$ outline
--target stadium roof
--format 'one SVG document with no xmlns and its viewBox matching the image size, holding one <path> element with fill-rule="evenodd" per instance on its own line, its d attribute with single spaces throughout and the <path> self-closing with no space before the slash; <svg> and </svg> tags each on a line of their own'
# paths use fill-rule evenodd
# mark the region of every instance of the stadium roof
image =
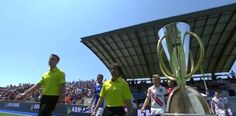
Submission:
<svg viewBox="0 0 236 116">
<path fill-rule="evenodd" d="M 194 32 L 199 35 L 202 40 L 205 47 L 205 55 L 203 65 L 205 73 L 224 72 L 228 72 L 231 68 L 236 58 L 236 4 L 229 5 L 192 13 L 171 17 L 137 25 L 119 29 L 99 34 L 81 38 L 81 42 L 87 46 L 108 68 L 111 63 L 116 62 L 122 66 L 123 72 L 126 78 L 150 77 L 152 74 L 157 73 L 163 76 L 161 71 L 159 67 L 159 62 L 157 56 L 156 45 L 159 38 L 157 34 L 158 30 L 163 26 L 169 23 L 176 22 L 185 22 L 189 24 L 192 32 Z M 190 45 L 190 49 L 194 57 L 196 63 L 198 59 L 199 49 L 199 45 L 195 40 L 191 39 Z"/>
</svg>

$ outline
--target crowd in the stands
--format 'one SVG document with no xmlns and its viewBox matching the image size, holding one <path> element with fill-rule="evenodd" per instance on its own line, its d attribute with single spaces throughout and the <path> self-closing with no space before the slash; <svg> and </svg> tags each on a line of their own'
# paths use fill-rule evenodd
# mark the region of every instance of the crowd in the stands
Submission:
<svg viewBox="0 0 236 116">
<path fill-rule="evenodd" d="M 191 78 L 188 82 L 187 80 L 187 85 L 188 85 L 196 89 L 201 93 L 205 93 L 206 89 L 204 85 L 204 81 L 205 81 L 207 87 L 209 92 L 209 96 L 212 97 L 216 89 L 217 90 L 221 90 L 223 91 L 225 96 L 235 96 L 236 94 L 235 95 L 236 90 L 235 92 L 234 87 L 235 89 L 234 85 L 236 85 L 236 77 L 228 75 L 226 79 L 224 75 L 224 80 L 222 77 L 218 77 L 214 76 L 215 77 L 200 78 L 200 77 L 197 79 Z M 148 81 L 129 80 L 131 81 L 128 81 L 131 89 L 134 92 L 141 92 L 146 91 L 147 87 L 151 86 L 153 84 L 146 82 Z M 168 84 L 168 80 L 163 79 L 161 84 L 164 86 L 168 89 Z M 171 86 L 175 86 L 177 85 L 174 81 Z M 203 80 L 204 78 L 205 80 Z"/>
<path fill-rule="evenodd" d="M 69 104 L 83 104 L 85 98 L 92 98 L 94 95 L 95 90 L 94 90 L 96 82 L 95 80 L 90 80 L 86 81 L 79 81 L 67 82 L 66 85 L 66 91 L 64 101 L 64 103 Z M 215 90 L 220 88 L 224 92 L 225 96 L 235 96 L 235 91 L 231 85 L 235 85 L 236 83 L 236 78 L 233 76 L 228 76 L 228 78 L 224 79 L 217 77 L 206 78 L 206 83 L 210 93 L 209 96 L 213 96 Z M 9 85 L 5 87 L 0 87 L 0 101 L 10 101 L 15 100 L 15 96 L 18 94 L 23 92 L 32 86 L 34 85 L 32 84 L 20 84 L 18 85 Z M 128 82 L 131 90 L 134 94 L 134 98 L 139 99 L 145 98 L 145 92 L 147 89 L 151 84 L 151 83 L 147 81 L 133 80 L 129 80 Z M 205 88 L 204 83 L 202 79 L 196 81 L 193 78 L 188 81 L 187 80 L 187 85 L 189 85 L 196 88 L 199 92 L 203 92 L 204 94 Z M 40 97 L 40 91 L 42 90 L 37 90 L 37 91 L 31 94 L 27 95 L 22 101 L 35 102 L 39 101 Z M 167 80 L 162 80 L 162 85 L 168 88 Z M 172 86 L 175 86 L 174 82 Z M 142 94 L 136 94 L 138 93 L 144 93 Z"/>
<path fill-rule="evenodd" d="M 65 91 L 66 89 L 64 103 L 71 104 L 82 104 L 84 99 L 85 98 L 89 98 L 93 97 L 94 93 L 95 84 L 95 80 L 90 80 L 86 81 L 79 81 L 67 82 L 66 84 Z M 0 101 L 10 101 L 15 100 L 15 96 L 20 93 L 24 92 L 24 91 L 33 86 L 33 84 L 20 84 L 18 85 L 9 85 L 5 87 L 0 87 Z M 24 101 L 35 102 L 39 101 L 40 97 L 40 94 L 41 88 L 33 93 L 26 96 L 23 100 Z"/>
</svg>

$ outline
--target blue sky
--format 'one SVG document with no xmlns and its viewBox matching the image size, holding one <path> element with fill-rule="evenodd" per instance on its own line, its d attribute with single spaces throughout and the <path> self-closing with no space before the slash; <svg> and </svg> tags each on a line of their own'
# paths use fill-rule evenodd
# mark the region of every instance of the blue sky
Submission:
<svg viewBox="0 0 236 116">
<path fill-rule="evenodd" d="M 155 20 L 192 12 L 224 5 L 234 3 L 236 2 L 235 0 L 154 0 L 91 0 L 1 0 L 0 3 L 0 60 L 0 86 L 5 86 L 10 84 L 27 83 L 37 83 L 40 79 L 43 73 L 48 70 L 48 59 L 51 53 L 55 53 L 62 57 L 58 67 L 64 70 L 66 74 L 66 81 L 94 79 L 98 73 L 103 73 L 106 79 L 111 78 L 108 70 L 104 65 L 87 47 L 80 42 L 80 38 L 104 32 Z"/>
</svg>

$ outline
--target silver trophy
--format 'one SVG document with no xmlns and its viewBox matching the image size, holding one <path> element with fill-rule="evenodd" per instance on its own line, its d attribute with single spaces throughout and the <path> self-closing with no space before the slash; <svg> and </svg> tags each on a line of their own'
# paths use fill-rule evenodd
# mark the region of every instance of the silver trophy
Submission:
<svg viewBox="0 0 236 116">
<path fill-rule="evenodd" d="M 167 105 L 167 112 L 169 113 L 202 115 L 211 114 L 210 108 L 205 98 L 196 90 L 191 87 L 186 85 L 186 80 L 192 77 L 190 76 L 198 70 L 202 63 L 204 58 L 204 46 L 200 38 L 194 33 L 190 31 L 190 27 L 188 24 L 181 22 L 176 22 L 174 23 L 168 24 L 161 28 L 158 33 L 160 39 L 159 40 L 157 46 L 157 52 L 159 60 L 160 68 L 163 74 L 168 78 L 177 82 L 177 88 L 176 86 L 168 98 Z M 198 41 L 200 48 L 199 58 L 197 63 L 195 66 L 194 61 L 189 48 L 190 40 L 190 36 L 194 37 Z M 165 64 L 163 60 L 164 56 L 163 52 L 165 53 L 165 57 L 168 61 L 169 64 Z"/>
</svg>

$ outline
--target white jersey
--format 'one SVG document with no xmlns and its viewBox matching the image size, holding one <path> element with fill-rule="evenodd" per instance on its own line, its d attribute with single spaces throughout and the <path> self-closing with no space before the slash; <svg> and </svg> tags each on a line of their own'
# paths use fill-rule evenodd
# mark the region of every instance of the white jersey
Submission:
<svg viewBox="0 0 236 116">
<path fill-rule="evenodd" d="M 226 116 L 226 112 L 229 113 L 231 113 L 231 109 L 229 108 L 227 104 L 229 104 L 228 99 L 226 98 L 221 98 L 223 97 L 218 98 L 214 97 L 212 99 L 212 104 L 214 105 L 214 109 L 215 113 L 219 116 Z"/>
<path fill-rule="evenodd" d="M 150 97 L 151 99 L 151 110 L 153 113 L 154 109 L 156 113 L 155 114 L 163 113 L 166 109 L 165 106 L 166 108 L 165 100 L 164 102 L 165 96 L 167 93 L 166 88 L 160 85 L 157 87 L 156 88 L 153 84 L 153 86 L 149 87 L 147 93 L 147 97 Z"/>
</svg>

